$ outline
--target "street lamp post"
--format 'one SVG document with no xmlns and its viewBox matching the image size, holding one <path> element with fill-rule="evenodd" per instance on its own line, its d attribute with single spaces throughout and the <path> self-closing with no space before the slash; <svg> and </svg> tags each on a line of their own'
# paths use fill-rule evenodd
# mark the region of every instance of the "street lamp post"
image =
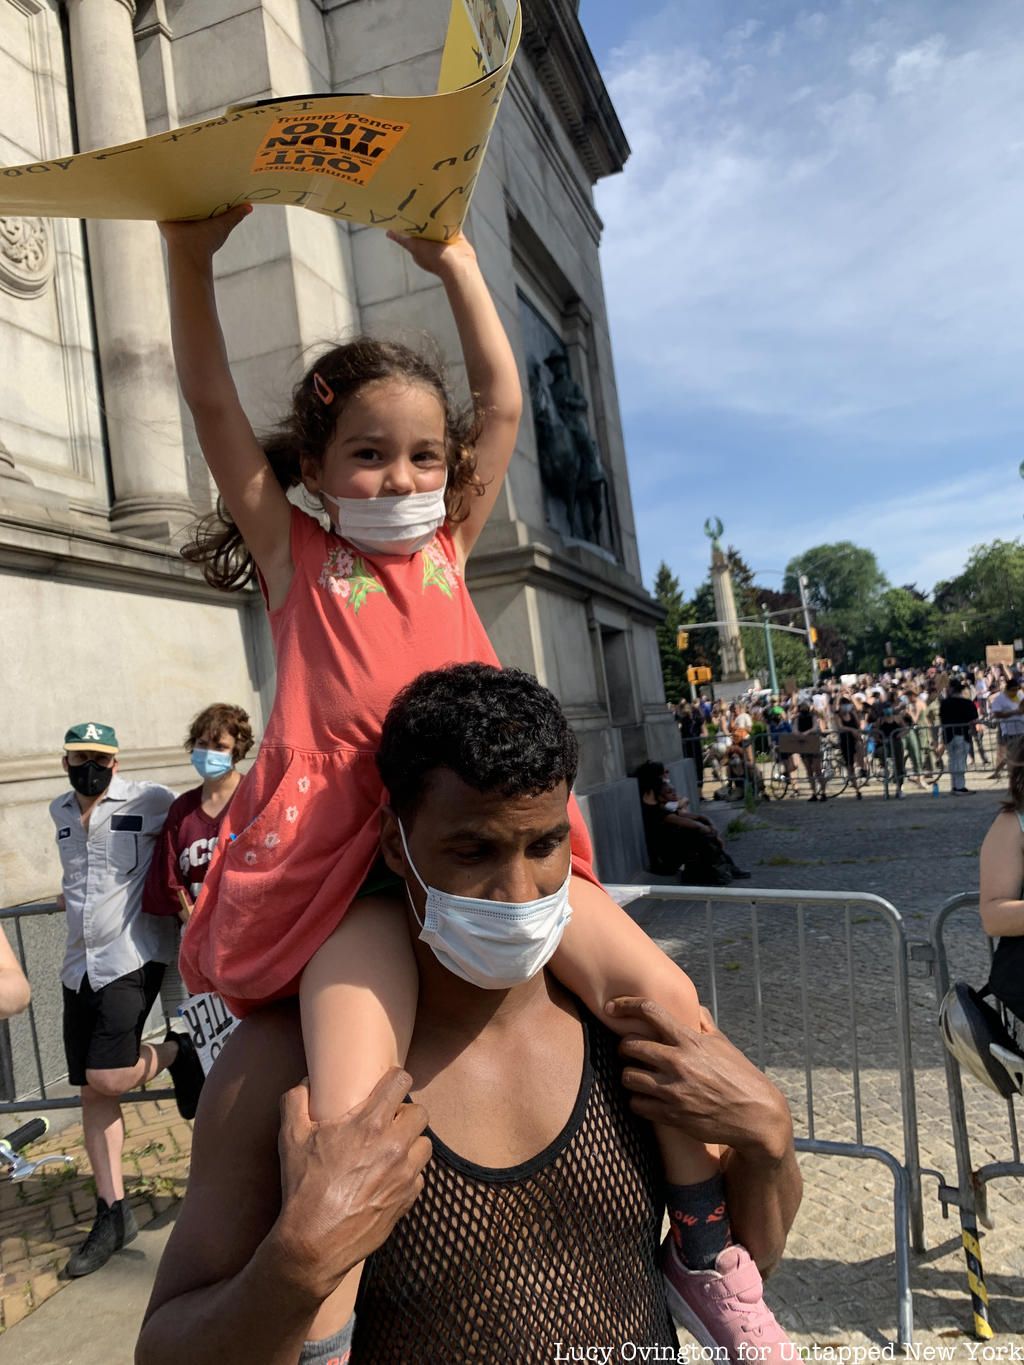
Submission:
<svg viewBox="0 0 1024 1365">
<path fill-rule="evenodd" d="M 766 604 L 762 603 L 760 605 L 763 621 L 770 686 L 773 695 L 778 695 L 778 683 L 772 637 L 772 629 Z"/>
<path fill-rule="evenodd" d="M 818 670 L 815 644 L 813 639 L 809 605 L 807 595 L 807 580 L 805 575 L 801 574 L 798 577 L 798 582 L 805 625 L 806 635 L 810 656 L 812 676 L 812 684 L 818 684 Z"/>
</svg>

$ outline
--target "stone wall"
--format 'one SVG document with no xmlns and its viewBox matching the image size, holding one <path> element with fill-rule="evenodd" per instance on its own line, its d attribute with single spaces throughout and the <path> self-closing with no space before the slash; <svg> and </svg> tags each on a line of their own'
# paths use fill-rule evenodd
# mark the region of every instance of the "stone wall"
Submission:
<svg viewBox="0 0 1024 1365">
<path fill-rule="evenodd" d="M 258 596 L 213 593 L 177 554 L 186 523 L 212 506 L 213 488 L 171 375 L 163 256 L 154 224 L 0 221 L 0 630 L 4 643 L 4 678 L 18 721 L 0 759 L 0 904 L 49 897 L 59 873 L 45 806 L 66 787 L 59 765 L 61 735 L 76 719 L 108 719 L 121 734 L 126 775 L 191 785 L 180 743 L 191 715 L 214 699 L 240 703 L 262 728 L 273 697 L 273 664 Z M 608 532 L 600 546 L 565 535 L 541 481 L 533 420 L 527 411 L 511 472 L 468 570 L 472 593 L 502 661 L 531 670 L 557 693 L 582 743 L 579 789 L 596 814 L 606 866 L 625 867 L 637 845 L 626 809 L 627 774 L 645 757 L 677 758 L 679 737 L 665 707 L 654 627 L 660 614 L 642 585 L 599 259 L 601 228 L 591 197 L 596 178 L 618 171 L 629 151 L 569 0 L 526 0 L 523 44 L 474 198 L 468 229 L 528 382 L 521 310 L 530 306 L 563 345 L 608 477 Z M 0 0 L 0 81 L 5 111 L 0 158 L 14 163 L 69 151 L 76 127 L 81 150 L 200 119 L 237 100 L 333 89 L 427 94 L 435 88 L 449 0 L 139 0 Z M 234 235 L 216 261 L 218 296 L 233 372 L 255 426 L 272 423 L 316 349 L 363 329 L 438 348 L 458 389 L 468 397 L 455 332 L 440 288 L 377 230 L 354 228 L 298 210 L 261 209 Z"/>
</svg>

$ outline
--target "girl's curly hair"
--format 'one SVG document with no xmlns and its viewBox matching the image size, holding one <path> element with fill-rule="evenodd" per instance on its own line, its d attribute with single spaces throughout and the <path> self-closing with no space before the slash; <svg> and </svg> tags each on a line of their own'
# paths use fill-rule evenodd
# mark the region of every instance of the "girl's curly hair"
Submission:
<svg viewBox="0 0 1024 1365">
<path fill-rule="evenodd" d="M 402 344 L 363 336 L 333 348 L 318 357 L 292 392 L 292 408 L 283 422 L 260 440 L 279 485 L 286 491 L 300 484 L 302 456 L 320 463 L 345 404 L 367 384 L 388 379 L 403 379 L 425 386 L 437 394 L 445 415 L 447 466 L 446 508 L 449 521 L 457 522 L 466 518 L 465 494 L 484 492 L 477 472 L 474 448 L 480 433 L 480 416 L 475 409 L 456 406 L 440 368 L 418 352 Z M 181 551 L 183 559 L 200 565 L 207 583 L 226 591 L 239 591 L 251 582 L 255 573 L 255 562 L 220 496 L 213 512 L 199 521 L 188 544 Z M 319 394 L 333 390 L 333 400 L 327 403 Z"/>
</svg>

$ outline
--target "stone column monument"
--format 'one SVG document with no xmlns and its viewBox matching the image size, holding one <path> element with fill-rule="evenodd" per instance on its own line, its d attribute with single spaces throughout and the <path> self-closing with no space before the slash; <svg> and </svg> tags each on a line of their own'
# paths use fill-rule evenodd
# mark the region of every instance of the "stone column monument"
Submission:
<svg viewBox="0 0 1024 1365">
<path fill-rule="evenodd" d="M 746 663 L 735 604 L 731 573 L 728 561 L 721 547 L 720 538 L 723 532 L 723 525 L 719 518 L 709 518 L 705 525 L 705 533 L 712 542 L 711 574 L 717 620 L 721 623 L 718 627 L 722 668 L 722 682 L 729 683 L 745 681 L 747 677 Z"/>
<path fill-rule="evenodd" d="M 149 222 L 90 220 L 87 225 L 95 314 L 114 492 L 111 526 L 133 537 L 166 540 L 195 516 L 188 489 L 180 412 L 170 341 L 169 312 L 161 246 L 157 226 Z M 81 149 L 114 145 L 147 135 L 133 27 L 135 0 L 69 0 L 68 11 L 78 132 Z"/>
</svg>

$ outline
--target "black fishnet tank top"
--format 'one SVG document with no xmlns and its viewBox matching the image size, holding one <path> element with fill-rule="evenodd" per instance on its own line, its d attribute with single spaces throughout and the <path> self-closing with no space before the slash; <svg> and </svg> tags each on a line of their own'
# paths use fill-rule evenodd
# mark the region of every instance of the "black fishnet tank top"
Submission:
<svg viewBox="0 0 1024 1365">
<path fill-rule="evenodd" d="M 615 1037 L 582 1010 L 586 1054 L 577 1100 L 565 1128 L 545 1150 L 520 1166 L 498 1170 L 480 1167 L 460 1157 L 430 1132 L 434 1150 L 420 1198 L 365 1266 L 357 1303 L 351 1365 L 457 1365 L 461 1362 L 548 1363 L 556 1359 L 556 1345 L 618 1345 L 625 1342 L 675 1347 L 677 1341 L 666 1307 L 657 1255 L 663 1208 L 661 1163 L 648 1126 L 631 1115 L 620 1079 Z"/>
</svg>

